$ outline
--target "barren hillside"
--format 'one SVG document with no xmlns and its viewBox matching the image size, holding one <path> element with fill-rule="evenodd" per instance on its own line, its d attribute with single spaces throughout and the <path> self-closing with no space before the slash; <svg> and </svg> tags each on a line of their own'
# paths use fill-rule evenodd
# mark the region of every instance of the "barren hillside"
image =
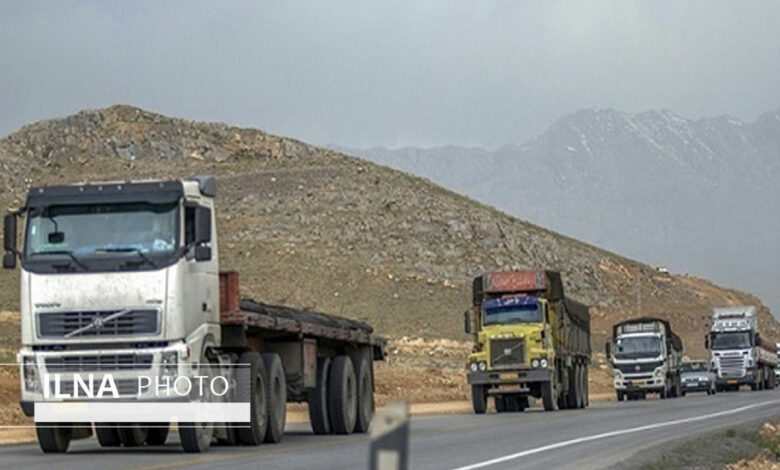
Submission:
<svg viewBox="0 0 780 470">
<path fill-rule="evenodd" d="M 701 279 L 657 274 L 652 268 L 509 216 L 410 175 L 290 139 L 221 124 L 199 123 L 166 117 L 127 106 L 116 106 L 29 125 L 0 140 L 0 185 L 5 189 L 0 197 L 3 207 L 19 205 L 29 185 L 97 180 L 180 177 L 209 172 L 218 176 L 222 267 L 240 270 L 243 294 L 264 300 L 314 308 L 369 321 L 386 335 L 461 338 L 462 312 L 468 305 L 470 277 L 484 270 L 514 267 L 559 269 L 564 272 L 567 291 L 594 306 L 594 346 L 599 349 L 611 323 L 637 314 L 637 275 L 641 280 L 641 313 L 665 316 L 680 330 L 691 355 L 701 355 L 708 314 L 714 305 L 760 304 L 759 300 L 744 293 L 721 288 Z M 17 274 L 5 271 L 0 274 L 0 310 L 17 310 Z M 763 328 L 780 341 L 780 329 L 762 305 L 759 316 Z"/>
</svg>

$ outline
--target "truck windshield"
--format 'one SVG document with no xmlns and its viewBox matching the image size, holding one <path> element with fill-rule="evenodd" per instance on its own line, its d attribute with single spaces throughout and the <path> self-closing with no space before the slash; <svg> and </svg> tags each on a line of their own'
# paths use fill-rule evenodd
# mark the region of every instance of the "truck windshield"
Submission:
<svg viewBox="0 0 780 470">
<path fill-rule="evenodd" d="M 526 323 L 537 323 L 542 321 L 542 315 L 538 303 L 535 302 L 531 304 L 525 304 L 498 306 L 484 309 L 484 325 L 497 324 Z"/>
<path fill-rule="evenodd" d="M 660 356 L 662 351 L 660 338 L 656 336 L 639 336 L 635 337 L 627 337 L 618 339 L 616 344 L 615 355 L 616 359 L 632 359 L 656 357 Z"/>
<path fill-rule="evenodd" d="M 711 349 L 717 350 L 730 349 L 744 349 L 752 347 L 751 336 L 749 332 L 734 332 L 730 333 L 717 333 L 712 336 Z"/>
<path fill-rule="evenodd" d="M 120 203 L 116 204 L 91 204 L 52 206 L 40 209 L 31 209 L 27 226 L 25 256 L 29 259 L 42 259 L 48 256 L 66 254 L 79 260 L 95 257 L 118 256 L 141 256 L 170 254 L 176 250 L 178 242 L 177 203 L 154 204 L 150 203 Z"/>
</svg>

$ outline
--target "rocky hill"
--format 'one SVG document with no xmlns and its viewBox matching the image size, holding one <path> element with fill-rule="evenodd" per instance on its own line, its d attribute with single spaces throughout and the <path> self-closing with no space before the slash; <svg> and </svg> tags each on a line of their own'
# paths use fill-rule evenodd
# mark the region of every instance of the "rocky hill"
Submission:
<svg viewBox="0 0 780 470">
<path fill-rule="evenodd" d="M 641 313 L 665 316 L 680 330 L 693 356 L 703 354 L 702 337 L 710 310 L 715 305 L 759 304 L 759 300 L 741 292 L 725 289 L 700 279 L 658 273 L 651 267 L 522 221 L 416 177 L 329 150 L 255 130 L 170 118 L 127 106 L 116 106 L 29 125 L 0 140 L 0 203 L 5 207 L 20 205 L 29 185 L 98 180 L 185 177 L 209 172 L 218 176 L 222 267 L 240 270 L 243 294 L 263 300 L 319 309 L 372 322 L 381 333 L 398 336 L 461 338 L 462 313 L 469 303 L 470 277 L 484 270 L 518 267 L 563 270 L 567 291 L 594 306 L 594 345 L 599 347 L 613 321 L 637 315 L 637 291 L 641 289 Z M 16 273 L 5 271 L 0 274 L 0 310 L 17 310 L 18 285 Z M 780 330 L 765 307 L 760 307 L 760 323 L 778 340 Z"/>
<path fill-rule="evenodd" d="M 520 145 L 509 145 L 494 151 L 453 146 L 424 149 L 408 148 L 392 149 L 344 150 L 392 167 L 417 174 L 527 220 L 620 253 L 682 272 L 692 272 L 758 293 L 775 310 L 780 310 L 780 273 L 774 260 L 780 259 L 780 247 L 776 235 L 780 230 L 780 218 L 773 216 L 780 208 L 780 110 L 767 112 L 751 123 L 726 116 L 691 120 L 666 110 L 631 114 L 608 109 L 585 109 L 559 119 L 547 131 Z"/>
</svg>

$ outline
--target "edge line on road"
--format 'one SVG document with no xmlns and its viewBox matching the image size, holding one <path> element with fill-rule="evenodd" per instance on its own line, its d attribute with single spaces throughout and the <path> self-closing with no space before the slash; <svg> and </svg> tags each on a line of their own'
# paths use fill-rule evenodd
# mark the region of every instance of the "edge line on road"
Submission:
<svg viewBox="0 0 780 470">
<path fill-rule="evenodd" d="M 695 422 L 738 413 L 753 408 L 780 403 L 778 399 L 747 405 L 741 407 L 709 414 L 687 418 L 680 419 L 607 432 L 590 436 L 582 437 L 556 443 L 527 450 L 464 466 L 451 469 L 454 470 L 474 470 L 532 455 L 564 447 L 597 440 L 671 426 L 681 424 Z"/>
</svg>

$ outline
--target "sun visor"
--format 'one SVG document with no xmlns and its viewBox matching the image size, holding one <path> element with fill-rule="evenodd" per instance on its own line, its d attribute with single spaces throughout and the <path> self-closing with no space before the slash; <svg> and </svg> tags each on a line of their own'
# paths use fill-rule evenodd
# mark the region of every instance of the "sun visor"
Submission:
<svg viewBox="0 0 780 470">
<path fill-rule="evenodd" d="M 28 193 L 26 208 L 36 208 L 57 205 L 71 205 L 80 204 L 145 202 L 153 204 L 171 203 L 180 200 L 184 195 L 182 183 L 174 180 L 167 182 L 131 183 L 118 183 L 86 185 L 59 186 L 31 188 Z"/>
</svg>

